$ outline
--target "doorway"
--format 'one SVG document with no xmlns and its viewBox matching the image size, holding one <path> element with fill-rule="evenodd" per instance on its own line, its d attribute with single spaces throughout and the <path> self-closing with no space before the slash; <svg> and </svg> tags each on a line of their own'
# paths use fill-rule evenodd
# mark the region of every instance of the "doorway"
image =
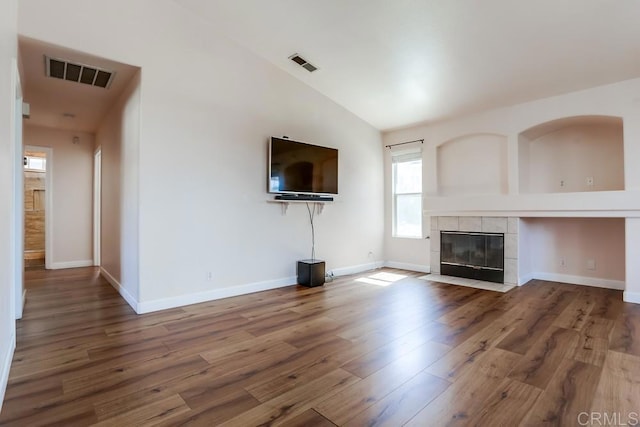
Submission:
<svg viewBox="0 0 640 427">
<path fill-rule="evenodd" d="M 47 160 L 47 152 L 38 147 L 25 148 L 23 160 L 24 174 L 24 189 L 24 266 L 26 270 L 41 269 L 45 268 L 46 251 L 45 236 L 46 225 L 45 218 L 48 213 L 46 207 L 47 188 L 46 184 Z"/>
</svg>

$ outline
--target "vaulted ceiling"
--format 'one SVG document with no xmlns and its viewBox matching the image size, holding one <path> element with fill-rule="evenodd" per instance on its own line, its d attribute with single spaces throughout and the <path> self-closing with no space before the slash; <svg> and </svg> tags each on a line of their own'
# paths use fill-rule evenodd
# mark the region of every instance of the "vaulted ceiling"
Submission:
<svg viewBox="0 0 640 427">
<path fill-rule="evenodd" d="M 508 0 L 233 0 L 173 0 L 206 21 L 223 36 L 229 38 L 279 67 L 325 95 L 379 129 L 387 130 L 422 122 L 432 122 L 472 112 L 551 96 L 640 76 L 640 0 L 543 0 L 527 2 Z M 92 131 L 137 68 L 21 37 L 20 47 L 26 98 L 32 105 L 32 123 L 52 127 Z M 45 77 L 44 54 L 104 67 L 117 71 L 115 82 L 108 90 Z M 295 52 L 319 69 L 311 73 L 289 59 Z"/>
<path fill-rule="evenodd" d="M 640 76 L 640 2 L 636 0 L 540 0 L 527 2 L 508 0 L 236 0 L 174 0 L 179 4 L 195 12 L 223 34 L 301 80 L 379 129 L 385 130 L 427 121 L 435 121 L 471 112 L 555 95 Z M 312 74 L 287 58 L 296 52 L 319 69 Z"/>
</svg>

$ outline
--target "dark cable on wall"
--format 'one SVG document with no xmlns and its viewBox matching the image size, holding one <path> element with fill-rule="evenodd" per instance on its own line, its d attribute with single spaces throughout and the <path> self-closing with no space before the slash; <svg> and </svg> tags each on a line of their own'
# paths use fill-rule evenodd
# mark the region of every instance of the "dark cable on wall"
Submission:
<svg viewBox="0 0 640 427">
<path fill-rule="evenodd" d="M 306 204 L 309 215 L 310 222 L 311 226 L 312 238 L 312 242 L 311 259 L 314 260 L 315 258 L 315 237 L 314 222 L 314 218 L 316 210 L 316 205 L 317 204 L 313 203 L 313 211 L 311 208 L 309 203 L 307 202 Z"/>
</svg>

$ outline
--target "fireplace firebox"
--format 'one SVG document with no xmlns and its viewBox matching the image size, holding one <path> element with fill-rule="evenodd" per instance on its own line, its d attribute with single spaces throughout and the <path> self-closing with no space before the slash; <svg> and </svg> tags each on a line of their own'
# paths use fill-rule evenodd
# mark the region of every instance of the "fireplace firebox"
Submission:
<svg viewBox="0 0 640 427">
<path fill-rule="evenodd" d="M 483 233 L 448 231 L 441 231 L 440 269 L 442 275 L 461 277 L 499 283 L 504 283 L 504 233 Z"/>
</svg>

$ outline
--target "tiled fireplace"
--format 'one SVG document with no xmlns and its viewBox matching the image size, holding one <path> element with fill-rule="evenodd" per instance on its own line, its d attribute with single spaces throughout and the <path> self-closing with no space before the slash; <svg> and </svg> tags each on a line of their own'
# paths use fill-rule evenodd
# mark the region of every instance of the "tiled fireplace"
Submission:
<svg viewBox="0 0 640 427">
<path fill-rule="evenodd" d="M 431 247 L 431 272 L 435 274 L 445 274 L 452 275 L 452 268 L 445 272 L 441 272 L 441 232 L 458 232 L 469 233 L 477 236 L 485 234 L 490 235 L 504 235 L 504 284 L 517 285 L 518 279 L 518 218 L 512 217 L 497 217 L 435 216 L 431 219 L 431 231 L 430 235 Z"/>
</svg>

